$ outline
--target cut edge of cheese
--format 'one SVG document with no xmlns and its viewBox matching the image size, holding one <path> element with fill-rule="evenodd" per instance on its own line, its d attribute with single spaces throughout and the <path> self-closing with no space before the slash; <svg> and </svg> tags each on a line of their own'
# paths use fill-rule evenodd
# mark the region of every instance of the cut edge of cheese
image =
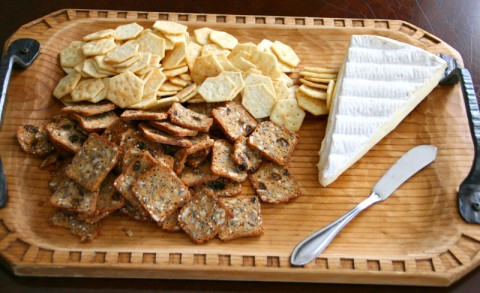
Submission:
<svg viewBox="0 0 480 293">
<path fill-rule="evenodd" d="M 417 47 L 383 37 L 370 35 L 353 35 L 343 64 L 340 70 L 333 96 L 333 103 L 331 107 L 324 139 L 323 139 L 319 153 L 318 174 L 320 184 L 326 186 L 335 181 L 340 175 L 354 164 L 398 125 L 438 84 L 446 68 L 445 61 L 431 53 Z M 339 115 L 339 110 L 342 104 L 355 97 L 350 90 L 348 98 L 341 98 L 345 91 L 344 84 L 346 79 L 354 80 L 358 79 L 365 83 L 365 79 L 350 72 L 346 72 L 346 67 L 349 62 L 357 62 L 360 54 L 351 54 L 356 48 L 372 50 L 370 54 L 378 54 L 369 60 L 374 62 L 385 59 L 393 63 L 385 62 L 384 70 L 395 70 L 395 65 L 406 65 L 424 67 L 431 69 L 429 77 L 422 80 L 412 81 L 410 90 L 405 95 L 389 98 L 406 102 L 396 108 L 385 109 L 384 117 L 377 119 L 377 129 L 373 132 L 362 137 L 351 139 L 351 144 L 347 141 L 340 141 L 343 135 L 338 133 L 340 120 L 348 117 Z M 348 151 L 342 155 L 332 154 L 332 148 L 334 143 L 341 146 Z M 411 63 L 400 60 L 392 60 L 397 52 L 402 56 L 398 59 L 405 58 Z M 375 100 L 375 89 L 371 89 L 374 97 L 370 101 Z M 367 60 L 369 56 L 364 55 L 359 57 Z M 426 60 L 414 60 L 418 57 Z M 403 73 L 397 73 L 405 79 Z M 348 137 L 348 134 L 343 136 Z"/>
</svg>

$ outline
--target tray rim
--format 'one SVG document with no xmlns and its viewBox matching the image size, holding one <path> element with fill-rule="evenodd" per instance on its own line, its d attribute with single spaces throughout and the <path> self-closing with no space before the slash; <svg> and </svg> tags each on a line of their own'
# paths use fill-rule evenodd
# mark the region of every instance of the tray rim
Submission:
<svg viewBox="0 0 480 293">
<path fill-rule="evenodd" d="M 328 267 L 320 268 L 313 264 L 298 268 L 289 266 L 288 257 L 278 256 L 254 256 L 254 266 L 243 266 L 244 258 L 252 256 L 230 254 L 226 265 L 208 266 L 220 262 L 220 254 L 216 259 L 208 255 L 203 260 L 203 266 L 198 264 L 199 254 L 189 253 L 182 253 L 179 263 L 172 263 L 167 255 L 156 254 L 154 263 L 143 263 L 143 252 L 130 252 L 130 263 L 118 263 L 120 252 L 104 252 L 104 263 L 93 263 L 95 255 L 101 251 L 83 250 L 50 250 L 22 240 L 13 229 L 9 229 L 2 218 L 3 214 L 0 210 L 0 261 L 16 275 L 53 276 L 155 278 L 236 280 L 301 282 L 376 284 L 421 285 L 446 286 L 450 285 L 480 265 L 480 247 L 473 256 L 469 256 L 455 243 L 444 251 L 432 253 L 430 258 L 421 257 L 433 267 L 429 272 L 418 271 L 415 255 L 394 259 L 378 259 L 379 271 L 369 270 L 366 263 L 372 259 L 355 259 L 355 268 L 350 270 L 344 269 L 340 265 L 341 257 L 323 258 Z M 202 21 L 205 25 L 216 23 L 261 26 L 280 26 L 292 28 L 353 28 L 360 23 L 365 28 L 398 31 L 425 44 L 428 48 L 440 45 L 447 48 L 453 56 L 463 64 L 460 53 L 437 37 L 407 22 L 399 20 L 307 17 L 194 13 L 184 13 L 75 9 L 62 9 L 30 22 L 20 27 L 5 43 L 5 47 L 20 34 L 40 35 L 68 22 L 94 18 L 103 21 L 152 21 L 163 19 L 188 23 Z M 448 268 L 444 266 L 440 257 L 442 253 L 449 253 L 458 261 L 458 265 Z M 480 233 L 461 233 L 457 242 L 465 238 L 480 243 Z M 43 252 L 51 253 L 50 261 L 38 261 L 37 256 Z M 23 243 L 27 248 L 20 251 L 8 249 L 16 243 Z M 69 258 L 72 253 L 80 253 L 78 261 L 73 261 Z M 132 275 L 131 270 L 142 269 L 142 275 Z M 403 269 L 398 270 L 394 262 L 403 262 Z M 104 270 L 106 264 L 110 270 Z M 239 271 L 242 274 L 231 274 Z M 82 18 L 76 17 L 82 13 Z"/>
</svg>

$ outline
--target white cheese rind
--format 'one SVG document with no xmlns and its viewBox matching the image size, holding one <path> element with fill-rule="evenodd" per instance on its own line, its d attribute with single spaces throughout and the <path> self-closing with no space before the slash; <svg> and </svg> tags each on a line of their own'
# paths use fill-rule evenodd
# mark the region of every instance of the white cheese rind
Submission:
<svg viewBox="0 0 480 293">
<path fill-rule="evenodd" d="M 341 174 L 358 160 L 385 136 L 395 128 L 438 84 L 446 67 L 445 61 L 431 53 L 416 47 L 383 37 L 368 35 L 354 35 L 351 40 L 344 63 L 340 71 L 327 125 L 326 133 L 319 152 L 320 159 L 318 164 L 320 185 L 326 186 L 338 178 Z"/>
</svg>

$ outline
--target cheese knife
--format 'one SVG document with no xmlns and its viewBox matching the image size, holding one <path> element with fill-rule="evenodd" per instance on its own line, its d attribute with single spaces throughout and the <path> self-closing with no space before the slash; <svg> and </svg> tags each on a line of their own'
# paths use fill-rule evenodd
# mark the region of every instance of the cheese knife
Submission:
<svg viewBox="0 0 480 293">
<path fill-rule="evenodd" d="M 1 126 L 6 99 L 10 76 L 14 67 L 24 69 L 31 65 L 39 53 L 40 46 L 39 42 L 33 39 L 19 39 L 12 42 L 9 47 L 6 55 L 2 58 L 0 66 L 0 86 L 1 90 L 0 103 L 0 128 Z M 5 205 L 7 198 L 7 191 L 6 180 L 2 162 L 0 157 L 0 209 Z"/>
<path fill-rule="evenodd" d="M 385 200 L 393 194 L 396 189 L 397 189 L 412 176 L 435 160 L 437 152 L 437 148 L 430 145 L 421 145 L 413 148 L 405 154 L 392 166 L 374 186 L 370 196 L 344 215 L 324 228 L 315 232 L 298 244 L 291 254 L 291 264 L 295 266 L 302 266 L 312 261 L 323 251 L 346 224 L 362 211 L 376 203 Z"/>
</svg>

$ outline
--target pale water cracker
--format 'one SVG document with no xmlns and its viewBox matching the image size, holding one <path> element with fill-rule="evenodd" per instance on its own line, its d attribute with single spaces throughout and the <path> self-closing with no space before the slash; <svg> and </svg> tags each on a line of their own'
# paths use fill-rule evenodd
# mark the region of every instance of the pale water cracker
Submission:
<svg viewBox="0 0 480 293">
<path fill-rule="evenodd" d="M 163 72 L 166 77 L 171 77 L 179 75 L 183 73 L 189 72 L 188 71 L 188 66 L 181 66 L 183 67 L 173 68 L 175 69 L 164 70 Z"/>
<path fill-rule="evenodd" d="M 227 71 L 223 71 L 219 76 L 225 75 L 226 76 L 227 76 L 235 83 L 236 87 L 235 91 L 233 92 L 232 96 L 228 97 L 229 99 L 227 100 L 233 100 L 243 89 L 245 85 L 242 75 L 240 72 Z"/>
<path fill-rule="evenodd" d="M 60 62 L 62 67 L 73 67 L 82 62 L 85 58 L 83 54 L 82 47 L 85 43 L 80 41 L 73 41 L 66 47 L 61 51 L 60 56 Z"/>
<path fill-rule="evenodd" d="M 141 101 L 134 104 L 128 106 L 129 109 L 147 109 L 151 107 L 156 103 L 157 99 L 157 97 L 156 92 L 154 92 L 143 96 Z"/>
<path fill-rule="evenodd" d="M 186 86 L 190 84 L 191 82 L 185 80 L 179 77 L 177 76 L 179 75 L 174 75 L 176 76 L 171 76 L 169 79 L 170 82 L 177 85 L 185 87 Z"/>
<path fill-rule="evenodd" d="M 184 88 L 176 94 L 176 96 L 182 103 L 184 98 L 192 94 L 192 93 L 196 93 L 197 89 L 197 87 L 195 83 L 193 83 Z"/>
<path fill-rule="evenodd" d="M 252 69 L 248 69 L 245 73 L 245 77 L 249 74 L 253 74 L 262 75 L 262 71 L 259 70 L 254 68 L 250 68 Z"/>
<path fill-rule="evenodd" d="M 228 101 L 233 99 L 233 95 L 237 88 L 237 86 L 231 78 L 226 75 L 219 75 L 215 77 L 210 77 L 206 79 L 198 89 L 198 93 L 208 102 L 215 102 Z"/>
<path fill-rule="evenodd" d="M 140 55 L 140 59 L 138 60 L 130 66 L 126 68 L 117 68 L 117 72 L 121 73 L 123 72 L 130 71 L 135 73 L 143 69 L 149 65 L 151 57 L 151 53 L 145 53 L 141 52 L 137 54 Z"/>
<path fill-rule="evenodd" d="M 80 81 L 75 88 L 71 93 L 72 100 L 75 102 L 87 100 L 93 98 L 104 88 L 104 83 L 100 80 L 102 79 L 87 79 Z"/>
<path fill-rule="evenodd" d="M 311 81 L 301 78 L 300 77 L 300 82 L 305 85 L 314 88 L 325 89 L 325 91 L 328 87 L 328 85 Z"/>
<path fill-rule="evenodd" d="M 102 55 L 107 53 L 112 50 L 117 46 L 114 41 L 114 40 L 113 36 L 109 38 L 101 39 L 88 42 L 82 46 L 82 51 L 85 56 L 91 56 Z"/>
<path fill-rule="evenodd" d="M 180 102 L 183 103 L 187 101 L 189 101 L 198 94 L 197 89 L 194 90 L 194 91 L 188 94 L 181 98 Z"/>
<path fill-rule="evenodd" d="M 76 70 L 74 68 L 70 67 L 63 67 L 62 65 L 62 70 L 67 74 L 69 74 L 75 71 L 76 73 Z"/>
<path fill-rule="evenodd" d="M 109 78 L 107 77 L 101 79 L 104 85 L 104 88 L 95 96 L 86 100 L 87 101 L 94 103 L 100 102 L 106 98 L 106 95 L 108 91 L 109 83 Z"/>
<path fill-rule="evenodd" d="M 273 79 L 279 78 L 280 77 L 282 72 L 281 72 L 277 63 L 277 59 L 272 53 L 257 51 L 252 53 L 250 61 L 256 65 L 258 70 L 262 71 L 263 75 L 269 76 Z"/>
<path fill-rule="evenodd" d="M 267 39 L 264 39 L 258 43 L 257 46 L 260 51 L 265 51 L 263 52 L 267 51 L 267 49 L 271 48 L 273 44 L 273 42 Z"/>
<path fill-rule="evenodd" d="M 171 96 L 175 95 L 178 91 L 172 90 L 174 91 L 164 91 L 160 90 L 156 92 L 156 94 L 158 97 L 162 97 Z"/>
<path fill-rule="evenodd" d="M 138 52 L 139 48 L 139 44 L 135 42 L 131 41 L 130 41 L 117 47 L 109 52 L 105 55 L 104 61 L 110 63 L 120 63 L 132 57 Z"/>
<path fill-rule="evenodd" d="M 338 72 L 338 70 L 334 69 L 318 67 L 303 67 L 303 71 L 307 71 L 311 72 L 322 73 L 337 74 Z"/>
<path fill-rule="evenodd" d="M 105 55 L 99 55 L 94 57 L 97 66 L 99 70 L 107 71 L 113 73 L 111 74 L 116 74 L 116 69 L 112 65 L 105 62 Z"/>
<path fill-rule="evenodd" d="M 164 98 L 157 100 L 151 107 L 147 108 L 151 110 L 161 109 L 165 107 L 169 106 L 176 102 L 179 102 L 179 99 L 176 97 L 166 97 L 168 98 Z"/>
<path fill-rule="evenodd" d="M 233 36 L 225 32 L 217 31 L 215 30 L 210 33 L 209 38 L 212 42 L 218 45 L 224 49 L 233 49 L 238 44 L 238 40 Z"/>
<path fill-rule="evenodd" d="M 143 27 L 136 23 L 132 23 L 128 24 L 119 26 L 115 29 L 115 39 L 123 41 L 123 40 L 127 40 L 136 38 L 142 31 Z"/>
<path fill-rule="evenodd" d="M 54 96 L 59 99 L 63 98 L 63 97 L 72 92 L 79 82 L 81 78 L 81 75 L 75 71 L 73 71 L 73 72 L 67 75 L 60 80 L 56 86 L 53 92 L 53 96 Z"/>
<path fill-rule="evenodd" d="M 165 81 L 160 88 L 160 91 L 177 91 L 177 92 L 183 89 L 183 87 L 178 85 L 176 85 L 170 82 L 171 81 Z"/>
<path fill-rule="evenodd" d="M 190 70 L 192 70 L 196 59 L 201 54 L 202 50 L 202 46 L 201 46 L 194 42 L 189 42 L 187 46 L 186 57 L 186 61 L 188 66 Z"/>
<path fill-rule="evenodd" d="M 256 69 L 256 65 L 247 60 L 243 57 L 242 56 L 238 56 L 230 60 L 231 64 L 236 68 L 239 70 L 244 72 L 252 68 Z"/>
<path fill-rule="evenodd" d="M 249 42 L 250 43 L 240 43 L 235 46 L 229 55 L 229 58 L 232 59 L 238 56 L 246 57 L 246 55 L 251 56 L 252 53 L 259 50 L 257 46 L 253 43 Z"/>
<path fill-rule="evenodd" d="M 227 56 L 223 54 L 219 54 L 218 56 L 217 54 L 217 59 L 222 67 L 224 71 L 239 71 L 230 61 L 227 57 Z"/>
<path fill-rule="evenodd" d="M 244 80 L 245 86 L 250 85 L 260 84 L 264 84 L 267 88 L 267 89 L 271 91 L 271 93 L 275 95 L 276 93 L 271 78 L 267 76 L 255 74 L 248 74 Z"/>
<path fill-rule="evenodd" d="M 302 92 L 305 95 L 312 98 L 325 100 L 326 98 L 326 92 L 322 90 L 316 88 L 310 87 L 304 84 L 302 84 L 298 89 L 298 91 Z"/>
<path fill-rule="evenodd" d="M 326 106 L 328 111 L 330 110 L 331 104 L 333 100 L 333 93 L 335 86 L 335 81 L 333 80 L 331 80 L 328 85 L 326 96 Z"/>
<path fill-rule="evenodd" d="M 160 56 L 156 54 L 151 54 L 150 62 L 149 63 L 146 67 L 142 69 L 137 71 L 136 74 L 139 76 L 145 75 L 155 69 L 160 68 L 160 66 L 161 56 Z"/>
<path fill-rule="evenodd" d="M 95 60 L 93 58 L 89 58 L 85 60 L 84 61 L 82 69 L 82 73 L 89 76 L 90 77 L 99 78 L 103 78 L 108 76 L 108 74 L 100 73 L 98 71 Z"/>
<path fill-rule="evenodd" d="M 208 44 L 203 46 L 202 49 L 200 56 L 206 56 L 211 54 L 218 55 L 223 54 L 228 55 L 227 53 L 231 52 L 222 48 L 217 45 L 212 43 L 213 44 Z"/>
<path fill-rule="evenodd" d="M 107 94 L 107 98 L 118 106 L 124 108 L 132 104 L 137 103 L 142 100 L 143 93 L 144 81 L 131 72 L 127 71 L 111 78 L 110 77 L 109 88 Z"/>
<path fill-rule="evenodd" d="M 190 81 L 191 83 L 192 79 L 190 75 L 191 74 L 186 73 L 182 74 L 180 74 L 179 77 L 184 80 L 186 81 Z"/>
<path fill-rule="evenodd" d="M 131 66 L 141 58 L 141 54 L 135 54 L 135 55 L 128 59 L 120 63 L 116 64 L 115 65 L 116 71 L 121 70 L 125 68 L 127 68 Z"/>
<path fill-rule="evenodd" d="M 84 41 L 90 41 L 105 38 L 109 37 L 113 37 L 115 33 L 115 30 L 111 29 L 104 29 L 106 30 L 101 30 L 90 34 L 84 37 L 83 38 Z"/>
<path fill-rule="evenodd" d="M 289 92 L 288 88 L 284 80 L 283 79 L 279 79 L 273 82 L 273 86 L 274 86 L 277 99 L 277 100 L 286 99 L 288 98 Z"/>
<path fill-rule="evenodd" d="M 207 27 L 203 27 L 205 28 L 202 28 L 194 30 L 194 32 L 195 38 L 198 44 L 203 45 L 210 43 L 210 35 L 213 30 Z"/>
<path fill-rule="evenodd" d="M 153 26 L 153 28 L 165 34 L 183 34 L 187 32 L 187 26 L 175 22 L 167 21 L 156 21 Z"/>
<path fill-rule="evenodd" d="M 290 87 L 294 85 L 294 84 L 293 80 L 287 75 L 288 74 L 282 73 L 280 77 L 283 81 L 284 80 L 288 88 L 289 87 Z"/>
<path fill-rule="evenodd" d="M 140 36 L 136 39 L 136 41 L 139 45 L 139 51 L 146 53 L 156 54 L 156 55 L 160 56 L 160 60 L 161 59 L 165 56 L 165 39 L 164 39 L 153 33 L 149 31 L 145 31 L 147 32 L 142 32 Z"/>
<path fill-rule="evenodd" d="M 162 61 L 162 64 L 165 69 L 168 69 L 177 68 L 180 63 L 183 62 L 186 56 L 186 45 L 183 41 L 179 43 L 175 44 L 173 50 L 168 52 L 165 57 Z"/>
<path fill-rule="evenodd" d="M 223 70 L 215 55 L 206 55 L 208 56 L 198 57 L 196 60 L 193 69 L 191 73 L 192 79 L 197 85 L 201 85 L 207 77 L 212 77 L 216 76 L 222 72 Z"/>
<path fill-rule="evenodd" d="M 297 66 L 300 61 L 300 59 L 291 47 L 279 41 L 275 41 L 271 47 L 273 53 L 277 56 L 280 61 L 288 65 L 293 67 Z"/>
<path fill-rule="evenodd" d="M 277 101 L 272 112 L 270 116 L 270 120 L 276 124 L 285 127 L 291 131 L 298 132 L 302 124 L 306 114 L 304 110 L 298 106 L 298 103 L 296 99 L 284 99 Z"/>
<path fill-rule="evenodd" d="M 143 95 L 148 95 L 157 92 L 165 81 L 167 79 L 166 78 L 161 69 L 154 69 L 148 74 L 146 80 L 145 78 L 145 83 L 143 91 Z"/>
<path fill-rule="evenodd" d="M 258 119 L 268 117 L 273 109 L 276 101 L 276 97 L 264 84 L 260 83 L 260 84 L 249 85 L 244 87 L 243 94 L 242 104 L 253 117 Z"/>
<path fill-rule="evenodd" d="M 279 60 L 276 61 L 278 61 L 278 65 L 280 69 L 283 73 L 290 73 L 294 71 L 295 67 L 293 67 L 284 63 Z"/>
<path fill-rule="evenodd" d="M 162 32 L 155 30 L 151 32 L 153 33 L 161 38 L 165 41 L 165 50 L 172 50 L 174 46 L 174 43 L 168 39 L 166 37 Z"/>
<path fill-rule="evenodd" d="M 187 33 L 185 34 L 176 34 L 178 35 L 172 34 L 164 34 L 165 38 L 173 43 L 174 45 L 178 43 L 185 43 L 186 45 L 187 39 Z"/>
<path fill-rule="evenodd" d="M 295 85 L 288 88 L 288 94 L 287 99 L 296 99 L 296 93 L 299 86 L 297 85 Z"/>
<path fill-rule="evenodd" d="M 299 73 L 301 76 L 317 78 L 322 79 L 335 79 L 337 78 L 337 74 L 327 73 L 319 73 L 307 71 L 300 71 L 300 73 Z"/>
<path fill-rule="evenodd" d="M 306 111 L 311 113 L 316 116 L 321 115 L 328 114 L 328 112 L 325 100 L 317 99 L 309 97 L 297 90 L 296 93 L 296 98 L 298 102 L 298 105 Z"/>
</svg>

